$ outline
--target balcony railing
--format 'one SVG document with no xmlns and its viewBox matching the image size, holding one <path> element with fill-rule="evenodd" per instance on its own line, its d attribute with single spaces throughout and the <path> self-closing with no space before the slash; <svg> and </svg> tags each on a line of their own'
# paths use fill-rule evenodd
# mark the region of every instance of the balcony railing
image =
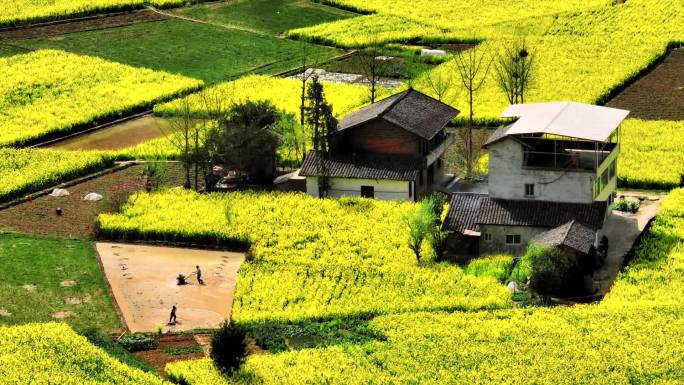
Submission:
<svg viewBox="0 0 684 385">
<path fill-rule="evenodd" d="M 550 146 L 539 146 L 529 149 L 523 150 L 523 163 L 521 167 L 559 170 L 584 171 L 596 172 L 607 159 L 619 151 L 619 145 L 612 143 L 608 143 L 603 146 L 603 149 L 590 148 L 584 143 L 564 142 L 560 142 L 550 151 L 545 150 Z"/>
<path fill-rule="evenodd" d="M 454 142 L 454 138 L 452 134 L 447 134 L 442 141 L 435 145 L 432 149 L 426 156 L 426 164 L 429 165 L 435 162 L 438 158 L 442 156 L 450 145 Z"/>
</svg>

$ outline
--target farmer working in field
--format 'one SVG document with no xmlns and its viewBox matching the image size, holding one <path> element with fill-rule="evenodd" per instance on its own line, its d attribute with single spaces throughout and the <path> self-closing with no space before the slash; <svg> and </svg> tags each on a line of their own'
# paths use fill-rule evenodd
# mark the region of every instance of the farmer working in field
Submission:
<svg viewBox="0 0 684 385">
<path fill-rule="evenodd" d="M 196 271 L 193 273 L 197 276 L 197 280 L 200 285 L 204 285 L 204 281 L 202 279 L 202 274 L 201 270 L 199 266 L 196 266 Z"/>
<path fill-rule="evenodd" d="M 170 314 L 169 325 L 175 325 L 176 323 L 176 314 L 177 308 L 175 304 L 172 307 L 172 309 Z"/>
</svg>

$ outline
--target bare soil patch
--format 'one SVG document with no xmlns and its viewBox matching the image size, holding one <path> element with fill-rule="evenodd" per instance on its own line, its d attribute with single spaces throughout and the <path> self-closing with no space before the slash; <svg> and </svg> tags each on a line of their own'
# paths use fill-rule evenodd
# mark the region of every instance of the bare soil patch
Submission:
<svg viewBox="0 0 684 385">
<path fill-rule="evenodd" d="M 0 229 L 5 228 L 20 232 L 45 235 L 54 235 L 71 238 L 90 239 L 94 237 L 96 219 L 99 214 L 116 210 L 118 206 L 126 200 L 129 195 L 143 187 L 144 183 L 141 176 L 144 165 L 135 165 L 130 167 L 95 178 L 67 188 L 70 193 L 68 197 L 52 197 L 48 195 L 35 198 L 30 202 L 25 202 L 0 211 Z M 184 174 L 180 163 L 167 163 L 166 172 L 166 185 L 170 187 L 183 185 Z M 103 195 L 104 199 L 98 202 L 83 201 L 83 196 L 92 192 Z M 58 207 L 62 209 L 62 214 L 58 216 L 55 211 Z"/>
<path fill-rule="evenodd" d="M 47 23 L 40 25 L 11 29 L 0 30 L 0 43 L 6 43 L 17 40 L 45 37 L 77 32 L 109 28 L 114 28 L 138 23 L 165 20 L 170 17 L 148 10 L 139 10 L 126 13 L 102 17 L 91 17 L 73 21 L 53 23 Z"/>
<path fill-rule="evenodd" d="M 34 291 L 37 287 L 36 285 L 28 284 L 24 285 L 22 285 L 23 290 L 24 289 L 28 292 Z"/>
<path fill-rule="evenodd" d="M 170 334 L 160 336 L 156 338 L 159 345 L 156 349 L 152 350 L 136 352 L 134 356 L 148 363 L 157 370 L 157 372 L 164 376 L 165 374 L 165 366 L 169 363 L 200 358 L 204 357 L 204 353 L 178 354 L 169 354 L 165 352 L 175 348 L 179 349 L 196 347 L 200 347 L 194 335 L 189 334 Z"/>
<path fill-rule="evenodd" d="M 221 251 L 148 246 L 108 243 L 97 243 L 96 247 L 100 257 L 104 271 L 127 327 L 133 332 L 154 332 L 159 324 L 165 325 L 164 330 L 172 332 L 202 328 L 214 328 L 230 317 L 238 270 L 244 259 L 244 254 Z M 196 265 L 200 265 L 203 275 L 204 285 L 199 285 L 195 276 L 189 277 L 189 284 L 181 286 L 177 285 L 176 277 L 180 274 L 188 276 L 194 271 Z M 167 325 L 173 304 L 177 306 L 177 324 Z"/>
<path fill-rule="evenodd" d="M 69 311 L 60 311 L 58 312 L 52 313 L 51 316 L 56 319 L 65 319 L 73 316 L 74 314 L 73 312 Z"/>
<path fill-rule="evenodd" d="M 0 309 L 0 316 L 5 317 L 7 317 L 11 316 L 11 313 L 5 309 L 1 308 Z"/>
<path fill-rule="evenodd" d="M 63 280 L 60 284 L 60 286 L 65 287 L 72 287 L 77 285 L 76 281 L 69 279 L 65 280 Z"/>
<path fill-rule="evenodd" d="M 607 106 L 626 109 L 631 111 L 630 117 L 652 120 L 684 120 L 684 49 L 673 49 L 667 56 L 664 61 L 647 74 L 640 78 L 607 103 Z"/>
</svg>

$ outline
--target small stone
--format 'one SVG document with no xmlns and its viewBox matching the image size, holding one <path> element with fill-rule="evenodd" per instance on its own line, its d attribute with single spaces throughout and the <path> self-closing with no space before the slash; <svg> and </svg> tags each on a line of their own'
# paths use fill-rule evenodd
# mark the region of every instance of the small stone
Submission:
<svg viewBox="0 0 684 385">
<path fill-rule="evenodd" d="M 70 305 L 80 305 L 85 302 L 84 301 L 83 299 L 76 297 L 65 298 L 65 304 Z"/>
<path fill-rule="evenodd" d="M 69 279 L 65 279 L 67 280 L 64 280 L 59 284 L 63 287 L 71 287 L 76 286 L 76 281 Z"/>
<path fill-rule="evenodd" d="M 10 317 L 11 315 L 11 313 L 5 309 L 4 308 L 0 308 L 0 316 L 5 317 Z"/>
<path fill-rule="evenodd" d="M 70 311 L 60 311 L 52 314 L 51 315 L 53 318 L 58 319 L 65 319 L 70 317 L 74 315 L 74 313 Z"/>
<path fill-rule="evenodd" d="M 34 291 L 37 287 L 36 285 L 28 284 L 24 285 L 23 284 L 22 288 L 29 292 Z"/>
</svg>

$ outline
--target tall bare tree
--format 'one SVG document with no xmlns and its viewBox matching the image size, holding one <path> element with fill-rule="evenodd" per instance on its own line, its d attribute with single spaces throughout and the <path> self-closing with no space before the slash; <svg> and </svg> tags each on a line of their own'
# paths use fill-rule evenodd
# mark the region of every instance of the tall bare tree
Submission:
<svg viewBox="0 0 684 385">
<path fill-rule="evenodd" d="M 439 101 L 443 101 L 450 92 L 454 82 L 454 79 L 451 72 L 437 69 L 428 73 L 425 79 L 427 84 L 430 89 L 435 95 Z"/>
<path fill-rule="evenodd" d="M 300 127 L 305 127 L 306 119 L 306 103 L 307 97 L 306 93 L 308 81 L 314 76 L 314 72 L 311 66 L 316 64 L 320 61 L 320 57 L 316 56 L 312 58 L 309 52 L 308 44 L 302 42 L 301 47 L 301 64 L 300 69 L 301 73 L 300 106 L 300 114 L 299 118 Z M 306 155 L 306 141 L 303 141 L 294 145 L 298 146 L 297 150 L 300 151 L 299 145 L 301 148 L 301 153 Z"/>
<path fill-rule="evenodd" d="M 337 121 L 334 117 L 332 107 L 327 101 L 325 96 L 323 84 L 319 82 L 318 77 L 314 76 L 307 90 L 307 122 L 310 127 L 313 134 L 312 139 L 313 146 L 317 156 L 317 166 L 319 175 L 318 180 L 320 197 L 326 197 L 330 186 L 329 179 L 329 171 L 325 160 L 329 159 L 332 149 L 332 145 L 330 141 L 337 125 Z"/>
<path fill-rule="evenodd" d="M 381 77 L 390 63 L 386 58 L 382 56 L 378 45 L 371 45 L 366 48 L 358 51 L 355 57 L 356 63 L 358 70 L 364 77 L 368 83 L 371 103 L 375 103 L 378 91 L 378 84 L 380 83 Z"/>
<path fill-rule="evenodd" d="M 468 96 L 469 110 L 469 116 L 465 132 L 463 136 L 465 141 L 464 156 L 466 167 L 466 176 L 471 177 L 473 173 L 473 168 L 475 157 L 473 138 L 474 116 L 474 96 L 482 87 L 486 80 L 492 64 L 493 59 L 489 58 L 486 52 L 478 46 L 463 52 L 455 57 L 454 61 L 461 84 L 467 92 Z"/>
<path fill-rule="evenodd" d="M 535 55 L 530 50 L 525 39 L 522 38 L 512 44 L 503 48 L 499 53 L 494 63 L 496 78 L 499 87 L 506 95 L 509 104 L 521 104 L 525 102 L 525 93 L 530 87 L 533 80 L 533 75 L 535 64 Z"/>
<path fill-rule="evenodd" d="M 179 115 L 169 120 L 169 126 L 159 126 L 164 132 L 165 136 L 169 141 L 180 153 L 180 160 L 183 166 L 185 173 L 185 181 L 183 187 L 189 190 L 192 186 L 191 182 L 192 156 L 192 143 L 194 124 L 191 113 L 191 106 L 188 99 L 182 99 L 179 101 L 180 105 Z"/>
</svg>

